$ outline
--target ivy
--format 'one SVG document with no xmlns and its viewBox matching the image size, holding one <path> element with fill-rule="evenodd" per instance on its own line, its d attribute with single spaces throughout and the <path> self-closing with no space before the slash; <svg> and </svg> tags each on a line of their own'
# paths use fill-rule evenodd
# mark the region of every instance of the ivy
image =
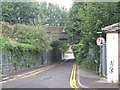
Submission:
<svg viewBox="0 0 120 90">
<path fill-rule="evenodd" d="M 47 33 L 46 32 L 42 26 L 38 25 L 39 26 L 32 25 L 18 24 L 12 25 L 8 24 L 10 23 L 2 22 L 2 32 L 3 32 L 0 36 L 1 36 L 0 38 L 1 44 L 0 42 L 0 47 L 2 47 L 1 52 L 4 51 L 10 51 L 12 55 L 12 63 L 15 69 L 17 69 L 19 63 L 20 64 L 24 66 L 25 65 L 26 67 L 30 67 L 34 65 L 35 65 L 37 59 L 38 60 L 39 60 L 38 56 L 39 56 L 38 54 L 40 51 L 52 49 L 51 44 L 56 40 L 52 35 L 48 37 Z"/>
<path fill-rule="evenodd" d="M 9 23 L 7 26 L 5 22 L 3 25 L 3 34 L 1 39 L 6 39 L 6 40 L 3 41 L 3 40 L 2 41 L 3 46 L 5 46 L 5 44 L 9 45 L 9 46 L 13 46 L 8 48 L 13 49 L 11 48 L 14 47 L 19 48 L 24 49 L 22 50 L 26 49 L 26 50 L 30 49 L 38 51 L 42 50 L 51 49 L 50 44 L 55 40 L 52 36 L 52 34 L 50 38 L 48 38 L 47 34 L 43 28 L 42 27 L 42 26 L 27 25 L 23 24 L 10 25 Z M 8 46 L 5 47 L 7 48 L 9 47 Z M 7 29 L 5 28 L 6 26 L 7 28 Z"/>
</svg>

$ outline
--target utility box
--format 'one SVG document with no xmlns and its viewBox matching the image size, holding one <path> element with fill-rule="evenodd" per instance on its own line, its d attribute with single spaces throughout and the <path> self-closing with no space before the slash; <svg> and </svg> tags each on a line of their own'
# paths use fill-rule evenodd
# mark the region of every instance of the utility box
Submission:
<svg viewBox="0 0 120 90">
<path fill-rule="evenodd" d="M 106 33 L 106 39 L 107 53 L 106 51 L 107 55 L 107 78 L 108 82 L 112 82 L 116 83 L 120 81 L 119 78 L 120 80 L 120 22 L 112 25 L 108 26 L 107 26 L 104 28 L 101 29 Z"/>
</svg>

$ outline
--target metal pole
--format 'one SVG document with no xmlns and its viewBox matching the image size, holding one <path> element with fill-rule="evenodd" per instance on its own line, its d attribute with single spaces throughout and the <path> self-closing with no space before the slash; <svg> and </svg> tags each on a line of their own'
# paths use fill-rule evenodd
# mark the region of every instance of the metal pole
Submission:
<svg viewBox="0 0 120 90">
<path fill-rule="evenodd" d="M 100 59 L 99 72 L 100 77 L 102 74 L 102 58 L 101 60 L 102 50 L 101 52 L 102 47 L 100 45 Z M 100 36 L 101 38 L 101 33 Z"/>
<path fill-rule="evenodd" d="M 100 58 L 99 71 L 99 75 L 103 74 L 102 73 L 102 58 L 101 60 L 102 56 L 101 57 L 102 53 L 101 55 L 102 51 L 102 49 L 101 51 L 102 47 L 100 45 Z M 100 34 L 100 38 L 102 36 L 102 32 L 97 32 L 97 34 Z"/>
</svg>

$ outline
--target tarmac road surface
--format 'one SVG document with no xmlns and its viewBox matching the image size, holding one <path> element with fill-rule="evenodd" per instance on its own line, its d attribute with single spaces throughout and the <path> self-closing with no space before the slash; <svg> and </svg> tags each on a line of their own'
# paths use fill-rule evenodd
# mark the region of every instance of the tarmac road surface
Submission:
<svg viewBox="0 0 120 90">
<path fill-rule="evenodd" d="M 62 64 L 59 65 L 55 67 L 48 70 L 45 70 L 45 71 L 29 77 L 23 78 L 18 79 L 10 81 L 7 82 L 2 84 L 2 88 L 71 88 L 70 85 L 70 76 L 72 69 L 73 64 L 73 60 L 68 60 Z"/>
</svg>

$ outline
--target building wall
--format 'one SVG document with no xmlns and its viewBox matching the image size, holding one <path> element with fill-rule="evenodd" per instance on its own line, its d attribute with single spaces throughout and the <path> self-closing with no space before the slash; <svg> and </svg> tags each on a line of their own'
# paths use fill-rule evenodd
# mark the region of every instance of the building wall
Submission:
<svg viewBox="0 0 120 90">
<path fill-rule="evenodd" d="M 107 33 L 107 78 L 108 82 L 118 82 L 118 33 Z"/>
</svg>

